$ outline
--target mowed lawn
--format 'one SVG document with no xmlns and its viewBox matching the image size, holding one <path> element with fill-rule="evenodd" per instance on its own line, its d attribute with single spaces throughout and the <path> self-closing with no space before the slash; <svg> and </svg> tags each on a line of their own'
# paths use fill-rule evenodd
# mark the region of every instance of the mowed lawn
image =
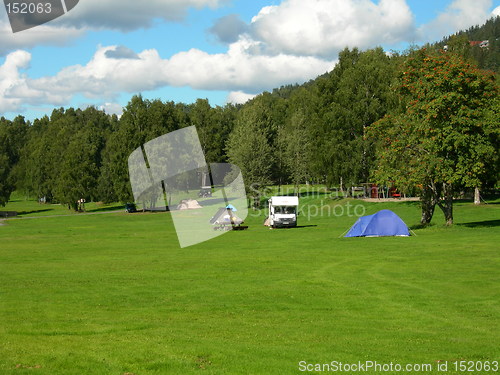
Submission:
<svg viewBox="0 0 500 375">
<path fill-rule="evenodd" d="M 500 206 L 498 201 L 477 207 L 469 203 L 457 203 L 455 208 L 456 226 L 445 228 L 439 211 L 431 228 L 415 229 L 419 219 L 418 203 L 364 203 L 342 200 L 327 203 L 337 210 L 323 210 L 323 216 L 307 217 L 315 212 L 305 205 L 299 218 L 300 229 L 270 230 L 262 226 L 263 216 L 248 218 L 248 231 L 233 232 L 195 246 L 180 250 L 169 213 L 86 215 L 10 220 L 0 230 L 0 374 L 94 375 L 201 374 L 300 374 L 299 362 L 316 363 L 372 361 L 405 364 L 433 364 L 435 371 L 438 363 L 457 360 L 484 361 L 500 360 L 499 332 L 500 302 Z M 386 207 L 399 214 L 417 235 L 409 238 L 339 238 L 357 219 L 347 215 L 347 205 L 363 204 L 368 215 Z M 318 204 L 320 200 L 304 199 L 303 203 Z"/>
</svg>

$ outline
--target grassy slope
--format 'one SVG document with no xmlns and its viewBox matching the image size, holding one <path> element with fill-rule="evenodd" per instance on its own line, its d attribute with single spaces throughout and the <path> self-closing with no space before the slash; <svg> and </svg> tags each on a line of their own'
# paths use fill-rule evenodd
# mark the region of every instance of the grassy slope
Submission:
<svg viewBox="0 0 500 375">
<path fill-rule="evenodd" d="M 297 374 L 299 361 L 318 362 L 371 360 L 386 363 L 433 363 L 439 360 L 499 360 L 498 338 L 500 305 L 498 244 L 500 240 L 498 203 L 479 207 L 463 203 L 456 206 L 457 225 L 449 229 L 439 225 L 415 231 L 418 236 L 407 238 L 337 238 L 357 219 L 353 217 L 300 217 L 302 228 L 271 231 L 261 225 L 264 217 L 250 217 L 248 231 L 230 233 L 208 242 L 185 249 L 178 248 L 169 214 L 118 214 L 45 218 L 34 220 L 15 220 L 0 228 L 0 374 L 186 374 L 202 372 L 208 374 Z M 419 210 L 415 203 L 364 204 L 367 214 L 390 207 L 410 225 L 418 224 Z M 348 200 L 330 203 L 345 205 Z"/>
</svg>

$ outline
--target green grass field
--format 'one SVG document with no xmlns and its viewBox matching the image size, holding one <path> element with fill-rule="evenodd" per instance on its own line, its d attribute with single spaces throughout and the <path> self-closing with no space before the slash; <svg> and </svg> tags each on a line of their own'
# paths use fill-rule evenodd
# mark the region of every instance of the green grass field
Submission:
<svg viewBox="0 0 500 375">
<path fill-rule="evenodd" d="M 248 231 L 232 232 L 205 243 L 180 250 L 169 213 L 53 216 L 69 213 L 64 207 L 42 206 L 18 197 L 4 209 L 24 211 L 24 219 L 8 220 L 0 229 L 0 374 L 92 375 L 201 374 L 300 374 L 299 362 L 316 363 L 374 361 L 383 364 L 431 364 L 437 374 L 437 364 L 443 361 L 500 361 L 499 330 L 500 302 L 500 201 L 476 207 L 469 202 L 457 203 L 455 209 L 456 224 L 451 228 L 442 227 L 443 218 L 438 211 L 432 227 L 416 230 L 420 215 L 418 203 L 363 203 L 351 200 L 327 201 L 334 210 L 312 218 L 309 204 L 320 203 L 316 197 L 304 198 L 298 229 L 269 230 L 261 224 L 265 217 L 248 217 Z M 361 204 L 368 214 L 386 208 L 393 209 L 417 234 L 408 238 L 339 238 L 357 219 L 346 215 L 347 205 Z M 99 212 L 120 208 L 89 205 L 88 210 Z M 39 215 L 52 217 L 25 219 Z M 451 364 L 448 373 L 466 373 L 453 371 Z"/>
</svg>

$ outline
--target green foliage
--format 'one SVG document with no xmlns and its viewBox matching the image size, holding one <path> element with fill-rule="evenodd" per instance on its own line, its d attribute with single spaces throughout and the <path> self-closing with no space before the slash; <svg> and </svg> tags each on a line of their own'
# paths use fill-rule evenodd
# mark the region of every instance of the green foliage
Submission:
<svg viewBox="0 0 500 375">
<path fill-rule="evenodd" d="M 57 200 L 61 202 L 69 205 L 76 210 L 77 206 L 77 200 L 83 198 L 88 201 L 98 198 L 97 183 L 99 176 L 99 171 L 101 154 L 104 143 L 104 139 L 92 134 L 88 133 L 89 129 L 87 128 L 75 136 L 66 148 L 63 161 L 60 166 L 59 176 L 54 191 L 54 195 Z"/>
<path fill-rule="evenodd" d="M 229 136 L 233 128 L 236 115 L 236 110 L 234 106 L 229 105 L 224 108 L 220 107 L 212 108 L 207 99 L 199 99 L 193 104 L 188 107 L 188 115 L 190 124 L 196 126 L 197 131 L 205 156 L 207 163 L 222 163 L 226 161 L 225 148 L 225 143 Z"/>
<path fill-rule="evenodd" d="M 498 93 L 490 93 L 491 77 L 482 79 L 471 66 L 476 59 L 482 68 L 495 69 L 500 58 L 499 29 L 500 17 L 488 21 L 484 26 L 468 30 L 429 48 L 434 51 L 448 44 L 448 56 L 438 57 L 444 61 L 459 53 L 466 61 L 451 63 L 424 61 L 414 49 L 405 55 L 387 54 L 380 48 L 363 51 L 347 48 L 340 53 L 338 62 L 332 71 L 302 85 L 290 85 L 262 93 L 244 105 L 212 107 L 206 99 L 199 99 L 193 104 L 187 104 L 145 99 L 139 95 L 131 98 L 120 119 L 95 109 L 56 109 L 50 114 L 27 125 L 21 116 L 12 121 L 0 120 L 0 161 L 0 203 L 5 202 L 14 188 L 30 195 L 72 204 L 77 196 L 108 202 L 133 200 L 128 172 L 128 157 L 135 150 L 156 137 L 195 124 L 207 163 L 234 162 L 244 171 L 247 187 L 285 184 L 324 183 L 331 187 L 349 188 L 369 181 L 374 174 L 380 180 L 396 182 L 400 189 L 414 190 L 424 172 L 442 175 L 445 182 L 461 188 L 495 185 L 499 178 Z M 390 149 L 400 147 L 404 152 L 400 156 L 396 151 L 393 160 L 379 151 L 378 159 L 384 158 L 384 169 L 376 170 L 375 141 L 384 144 L 386 138 L 391 139 Z M 471 47 L 469 40 L 490 40 L 489 48 Z M 377 127 L 384 135 L 369 137 L 370 127 L 382 118 Z M 416 172 L 402 168 L 404 157 Z M 408 74 L 397 77 L 404 62 Z M 408 150 L 406 144 L 420 145 Z M 424 157 L 429 152 L 440 157 Z"/>
<path fill-rule="evenodd" d="M 286 172 L 290 180 L 295 187 L 302 183 L 309 181 L 313 175 L 311 167 L 315 151 L 311 129 L 317 121 L 317 105 L 314 105 L 318 98 L 313 95 L 311 91 L 304 88 L 300 88 L 293 93 L 288 104 L 288 117 L 283 127 L 280 128 L 278 134 L 279 150 L 282 151 L 281 156 L 282 162 Z"/>
<path fill-rule="evenodd" d="M 101 152 L 104 147 L 110 128 L 110 117 L 92 107 L 83 111 L 71 109 L 54 111 L 50 119 L 46 117 L 35 121 L 28 133 L 28 140 L 22 150 L 17 170 L 17 188 L 39 198 L 45 197 L 48 201 L 55 200 L 75 207 L 77 199 L 84 198 L 88 200 L 93 199 L 97 196 L 97 178 L 101 164 Z M 85 173 L 93 170 L 89 176 Z"/>
<path fill-rule="evenodd" d="M 240 113 L 236 125 L 227 142 L 227 154 L 230 162 L 236 165 L 241 169 L 247 190 L 254 199 L 258 198 L 259 190 L 271 183 L 272 166 L 274 162 L 274 157 L 272 149 L 268 142 L 269 136 L 269 130 L 265 127 L 259 126 L 259 113 L 251 109 L 251 107 L 246 107 Z"/>
<path fill-rule="evenodd" d="M 372 127 L 371 136 L 378 141 L 378 167 L 373 174 L 380 183 L 394 182 L 400 189 L 411 189 L 419 184 L 425 197 L 426 189 L 430 189 L 435 203 L 447 210 L 447 221 L 451 224 L 453 219 L 451 208 L 453 191 L 459 188 L 479 187 L 492 174 L 499 172 L 492 167 L 497 159 L 495 144 L 498 133 L 498 123 L 488 122 L 488 114 L 498 93 L 498 88 L 495 84 L 494 76 L 479 70 L 452 53 L 430 54 L 422 50 L 410 55 L 401 70 L 399 92 L 402 96 L 405 106 L 402 111 L 386 116 Z M 446 198 L 446 206 L 441 206 L 441 198 Z"/>
<path fill-rule="evenodd" d="M 9 185 L 7 180 L 10 172 L 10 163 L 8 157 L 4 151 L 0 150 L 0 206 L 5 206 L 9 199 L 13 188 Z M 1 136 L 0 139 L 1 142 Z"/>
<path fill-rule="evenodd" d="M 8 201 L 11 193 L 15 188 L 16 181 L 18 172 L 15 168 L 19 161 L 20 157 L 20 151 L 26 141 L 29 124 L 25 122 L 24 117 L 18 116 L 12 121 L 6 120 L 4 117 L 0 118 L 0 206 L 4 206 Z"/>
<path fill-rule="evenodd" d="M 364 52 L 346 49 L 339 54 L 339 62 L 330 74 L 318 81 L 320 99 L 320 112 L 321 120 L 314 131 L 318 153 L 316 169 L 318 173 L 326 174 L 327 182 L 331 185 L 335 185 L 342 180 L 344 184 L 351 186 L 368 180 L 372 168 L 373 148 L 371 141 L 366 139 L 365 134 L 368 127 L 387 113 L 394 104 L 391 89 L 395 71 L 393 60 L 384 53 L 382 49 L 378 48 Z"/>
<path fill-rule="evenodd" d="M 442 40 L 441 42 L 425 46 L 433 50 L 441 50 L 447 45 L 448 50 L 476 63 L 480 69 L 489 70 L 496 72 L 500 72 L 500 15 L 489 19 L 484 25 L 478 26 L 474 26 Z M 476 43 L 472 45 L 468 42 L 481 42 L 488 41 L 488 46 L 481 46 Z"/>
<path fill-rule="evenodd" d="M 234 128 L 227 141 L 226 150 L 229 161 L 238 166 L 242 170 L 247 188 L 258 189 L 275 181 L 282 181 L 285 167 L 283 145 L 279 138 L 284 122 L 285 115 L 283 105 L 283 99 L 279 98 L 268 93 L 264 93 L 258 96 L 241 108 L 237 114 Z"/>
</svg>

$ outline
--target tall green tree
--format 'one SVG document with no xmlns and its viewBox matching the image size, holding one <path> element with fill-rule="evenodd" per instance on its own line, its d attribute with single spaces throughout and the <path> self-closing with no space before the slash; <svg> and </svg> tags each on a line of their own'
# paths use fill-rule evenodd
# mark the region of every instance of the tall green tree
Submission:
<svg viewBox="0 0 500 375">
<path fill-rule="evenodd" d="M 260 115 L 253 111 L 251 107 L 247 107 L 241 111 L 236 125 L 227 142 L 227 154 L 230 162 L 236 165 L 241 169 L 247 190 L 248 194 L 253 200 L 253 205 L 256 209 L 260 204 L 260 197 L 263 190 L 272 180 L 273 152 L 271 147 L 268 142 L 269 138 L 266 127 L 261 126 L 254 116 Z"/>
<path fill-rule="evenodd" d="M 16 188 L 19 171 L 18 165 L 21 157 L 21 150 L 27 141 L 27 136 L 29 125 L 25 120 L 23 116 L 17 116 L 12 122 L 4 118 L 0 118 L 0 205 L 4 206 L 8 201 L 12 192 Z"/>
<path fill-rule="evenodd" d="M 132 201 L 133 197 L 130 184 L 128 166 L 128 158 L 133 151 L 147 142 L 168 133 L 189 125 L 188 106 L 171 102 L 164 103 L 159 100 L 148 100 L 139 95 L 133 97 L 124 109 L 123 113 L 114 130 L 106 140 L 106 145 L 103 151 L 103 161 L 100 169 L 99 188 L 103 200 L 109 202 L 118 200 L 124 202 Z"/>
<path fill-rule="evenodd" d="M 78 118 L 78 126 L 79 130 L 72 136 L 65 150 L 62 161 L 59 166 L 59 172 L 55 189 L 55 196 L 57 200 L 70 206 L 75 209 L 77 208 L 76 201 L 82 198 L 88 201 L 94 201 L 99 200 L 99 189 L 98 180 L 102 163 L 102 154 L 110 128 L 109 116 L 91 107 L 82 111 L 77 109 L 76 114 Z"/>
<path fill-rule="evenodd" d="M 211 107 L 207 99 L 198 99 L 195 103 L 189 106 L 189 120 L 192 125 L 196 126 L 197 131 L 207 162 L 212 163 L 223 162 L 225 154 L 224 150 L 225 146 L 225 141 L 231 129 L 227 127 L 229 124 L 223 121 L 222 111 Z"/>
<path fill-rule="evenodd" d="M 3 117 L 0 121 L 0 206 L 5 206 L 9 199 L 13 188 L 9 181 L 9 176 L 11 171 L 12 165 L 6 145 L 7 145 L 7 128 L 6 121 Z"/>
<path fill-rule="evenodd" d="M 299 184 L 306 183 L 313 177 L 312 165 L 315 149 L 314 141 L 311 132 L 318 120 L 318 114 L 317 105 L 318 99 L 316 92 L 302 87 L 294 91 L 291 95 L 288 101 L 287 112 L 287 118 L 278 133 L 280 149 L 282 150 L 281 158 L 286 169 L 285 170 L 297 194 Z"/>
<path fill-rule="evenodd" d="M 374 174 L 379 182 L 392 181 L 401 189 L 419 186 L 422 203 L 422 224 L 428 224 L 431 220 L 436 204 L 443 210 L 447 226 L 453 224 L 453 196 L 456 191 L 465 187 L 471 188 L 482 185 L 491 173 L 498 150 L 495 145 L 498 134 L 498 122 L 492 123 L 487 119 L 498 93 L 493 75 L 479 70 L 452 53 L 430 54 L 422 50 L 411 55 L 403 66 L 399 91 L 403 99 L 400 111 L 392 115 L 387 115 L 373 127 L 372 136 L 378 140 L 378 167 Z"/>
<path fill-rule="evenodd" d="M 373 166 L 374 150 L 371 140 L 365 137 L 367 128 L 373 123 L 381 118 L 392 108 L 394 100 L 390 87 L 394 79 L 394 61 L 380 48 L 363 52 L 356 49 L 351 50 L 346 49 L 339 54 L 339 62 L 330 74 L 318 81 L 319 88 L 321 121 L 315 131 L 315 135 L 317 147 L 317 172 L 326 175 L 328 185 L 344 184 L 350 186 L 368 181 Z"/>
</svg>

